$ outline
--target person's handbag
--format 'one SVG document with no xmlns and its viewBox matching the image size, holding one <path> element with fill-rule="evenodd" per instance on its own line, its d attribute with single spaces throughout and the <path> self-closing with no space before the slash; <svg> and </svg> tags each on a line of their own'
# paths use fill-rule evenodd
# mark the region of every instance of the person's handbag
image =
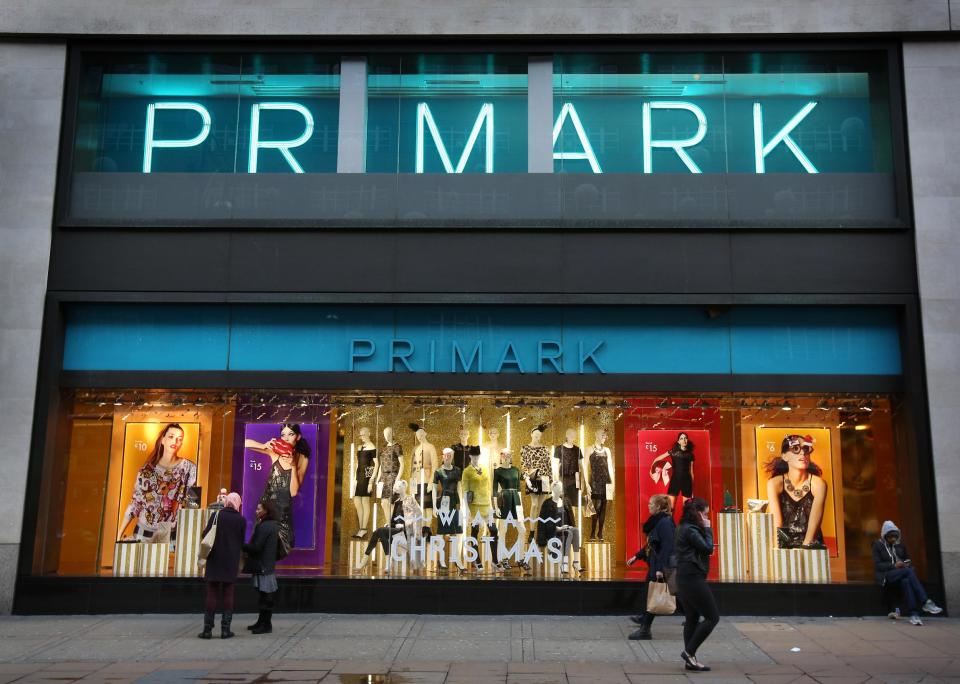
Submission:
<svg viewBox="0 0 960 684">
<path fill-rule="evenodd" d="M 215 513 L 213 521 L 208 531 L 201 540 L 198 551 L 198 558 L 205 562 L 213 548 L 216 536 L 218 521 L 219 511 Z"/>
<path fill-rule="evenodd" d="M 676 610 L 676 599 L 669 591 L 667 584 L 664 582 L 652 581 L 648 583 L 647 604 L 646 608 L 647 612 L 653 615 L 672 615 Z"/>
<path fill-rule="evenodd" d="M 677 567 L 667 567 L 663 572 L 666 584 L 669 592 L 672 596 L 676 596 L 678 592 L 677 575 Z"/>
</svg>

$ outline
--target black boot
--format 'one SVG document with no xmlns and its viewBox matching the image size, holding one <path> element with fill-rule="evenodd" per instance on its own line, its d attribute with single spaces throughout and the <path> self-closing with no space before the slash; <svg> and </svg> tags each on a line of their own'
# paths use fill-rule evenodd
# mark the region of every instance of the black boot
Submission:
<svg viewBox="0 0 960 684">
<path fill-rule="evenodd" d="M 654 616 L 648 612 L 640 616 L 640 621 L 635 620 L 640 627 L 628 636 L 629 640 L 651 640 L 652 638 L 651 628 Z"/>
<path fill-rule="evenodd" d="M 261 611 L 262 623 L 257 629 L 252 630 L 252 634 L 267 634 L 272 633 L 272 611 L 268 610 Z"/>
<path fill-rule="evenodd" d="M 215 616 L 214 613 L 204 613 L 203 631 L 198 636 L 198 638 L 205 639 L 211 639 Z"/>
<path fill-rule="evenodd" d="M 221 621 L 221 638 L 226 639 L 234 637 L 236 635 L 230 629 L 232 621 L 232 612 L 224 612 Z"/>
<path fill-rule="evenodd" d="M 262 625 L 264 618 L 264 611 L 261 609 L 258 614 L 257 621 L 253 624 L 246 627 L 247 630 L 253 631 L 259 629 Z"/>
</svg>

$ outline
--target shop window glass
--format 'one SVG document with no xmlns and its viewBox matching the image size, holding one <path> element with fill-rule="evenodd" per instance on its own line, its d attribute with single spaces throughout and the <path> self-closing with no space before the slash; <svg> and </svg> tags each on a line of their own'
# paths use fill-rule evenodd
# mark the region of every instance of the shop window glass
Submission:
<svg viewBox="0 0 960 684">
<path fill-rule="evenodd" d="M 449 54 L 420 54 L 391 57 L 371 57 L 368 64 L 367 173 L 526 173 L 527 166 L 527 55 Z"/>
<path fill-rule="evenodd" d="M 336 171 L 339 94 L 339 60 L 308 54 L 204 54 L 157 53 L 151 54 L 85 55 L 81 69 L 73 171 L 77 173 L 329 173 Z"/>
<path fill-rule="evenodd" d="M 645 579 L 646 566 L 625 563 L 646 542 L 642 529 L 651 495 L 666 494 L 677 503 L 696 495 L 709 501 L 719 545 L 711 570 L 712 581 L 811 583 L 873 582 L 870 547 L 884 519 L 895 519 L 910 537 L 914 560 L 921 575 L 926 567 L 915 458 L 905 448 L 906 408 L 897 396 L 647 395 L 438 395 L 382 393 L 346 396 L 284 391 L 197 392 L 123 389 L 64 391 L 64 418 L 42 480 L 33 572 L 46 575 L 169 576 L 196 574 L 195 553 L 199 529 L 222 488 L 240 492 L 250 525 L 257 502 L 268 497 L 281 503 L 281 529 L 293 551 L 279 566 L 283 574 L 309 576 L 403 576 L 442 578 L 460 575 L 458 563 L 479 578 L 521 574 L 532 579 Z M 581 553 L 564 555 L 565 536 L 542 530 L 554 486 L 570 505 Z M 372 543 L 376 530 L 399 514 L 405 534 L 385 536 L 387 548 Z M 285 478 L 295 466 L 300 484 L 294 495 Z M 409 496 L 399 509 L 392 494 Z M 493 565 L 507 558 L 511 570 Z M 804 507 L 806 497 L 823 505 Z"/>
</svg>

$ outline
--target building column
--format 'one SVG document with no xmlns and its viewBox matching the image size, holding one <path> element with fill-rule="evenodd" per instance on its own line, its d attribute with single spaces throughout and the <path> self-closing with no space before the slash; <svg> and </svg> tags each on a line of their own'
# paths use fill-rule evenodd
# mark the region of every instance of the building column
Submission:
<svg viewBox="0 0 960 684">
<path fill-rule="evenodd" d="M 363 57 L 345 57 L 341 59 L 337 173 L 364 173 L 367 147 L 366 143 L 367 121 L 367 60 Z"/>
<path fill-rule="evenodd" d="M 27 469 L 36 390 L 41 329 L 49 263 L 66 55 L 64 44 L 0 44 L 0 246 L 0 383 L 0 511 L 0 614 L 11 612 L 24 513 Z"/>
<path fill-rule="evenodd" d="M 919 42 L 903 44 L 904 76 L 915 223 L 915 234 L 926 375 L 942 563 L 947 604 L 955 613 L 960 610 L 960 527 L 956 522 L 960 515 L 960 460 L 957 456 L 960 433 L 960 320 L 960 179 L 956 165 L 960 155 L 960 136 L 953 129 L 956 113 L 960 108 L 960 44 L 953 42 Z"/>
</svg>

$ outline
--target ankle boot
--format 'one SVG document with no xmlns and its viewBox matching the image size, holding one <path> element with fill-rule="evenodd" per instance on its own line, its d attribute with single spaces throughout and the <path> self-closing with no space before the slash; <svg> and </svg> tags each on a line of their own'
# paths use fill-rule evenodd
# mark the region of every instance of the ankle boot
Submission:
<svg viewBox="0 0 960 684">
<path fill-rule="evenodd" d="M 272 633 L 272 611 L 266 610 L 265 611 L 261 611 L 262 621 L 261 625 L 252 631 L 253 634 L 267 634 Z"/>
<path fill-rule="evenodd" d="M 264 611 L 260 609 L 257 620 L 254 624 L 246 626 L 246 629 L 252 631 L 257 629 L 261 627 L 264 619 Z"/>
<path fill-rule="evenodd" d="M 232 612 L 224 612 L 221 621 L 221 638 L 226 639 L 234 637 L 235 635 L 231 630 L 232 616 Z"/>
<path fill-rule="evenodd" d="M 205 639 L 212 639 L 212 632 L 214 625 L 214 613 L 204 613 L 203 631 L 198 636 L 198 638 Z"/>
</svg>

